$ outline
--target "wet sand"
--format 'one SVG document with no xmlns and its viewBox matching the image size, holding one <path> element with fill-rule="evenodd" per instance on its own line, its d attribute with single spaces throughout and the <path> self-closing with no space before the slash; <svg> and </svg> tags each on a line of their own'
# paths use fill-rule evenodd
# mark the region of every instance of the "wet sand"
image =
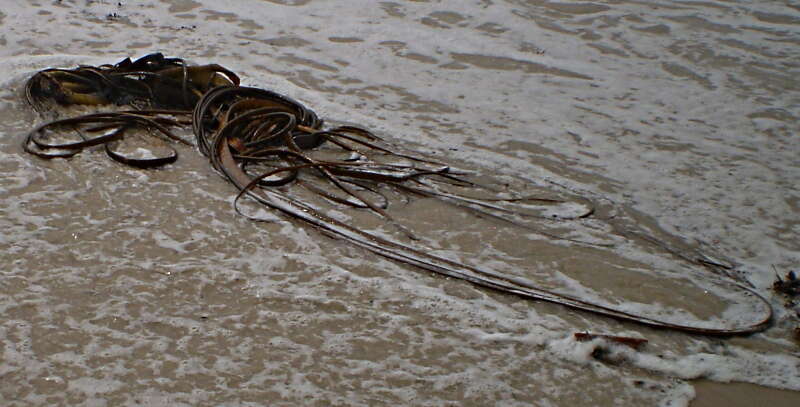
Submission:
<svg viewBox="0 0 800 407">
<path fill-rule="evenodd" d="M 799 398 L 798 392 L 774 389 L 743 383 L 729 383 L 727 384 L 703 381 L 693 383 L 697 395 L 695 400 L 691 404 L 692 407 L 708 407 L 721 406 L 740 407 L 752 406 L 758 404 L 766 404 L 776 407 L 791 407 L 797 405 Z"/>
<path fill-rule="evenodd" d="M 0 98 L 0 229 L 0 309 L 3 313 L 0 399 L 7 405 L 218 405 L 222 404 L 345 405 L 687 405 L 726 405 L 751 398 L 776 404 L 800 400 L 800 387 L 798 346 L 790 337 L 798 318 L 769 288 L 777 270 L 791 270 L 799 262 L 797 131 L 798 10 L 789 6 L 693 2 L 552 3 L 514 1 L 451 5 L 428 2 L 392 2 L 334 5 L 322 1 L 274 1 L 240 4 L 182 1 L 32 3 L 3 10 L 0 62 L 8 74 Z M 538 185 L 537 193 L 570 193 L 602 201 L 610 214 L 684 249 L 698 251 L 736 266 L 734 276 L 766 296 L 776 311 L 775 325 L 764 333 L 745 338 L 715 339 L 655 330 L 492 292 L 384 260 L 291 222 L 253 223 L 232 212 L 233 191 L 193 148 L 181 148 L 178 163 L 159 171 L 140 171 L 114 164 L 99 151 L 87 151 L 72 159 L 45 161 L 22 154 L 20 138 L 38 119 L 21 100 L 20 87 L 33 72 L 46 67 L 106 63 L 154 51 L 225 66 L 243 75 L 244 83 L 276 90 L 294 96 L 328 119 L 356 123 L 430 154 L 490 173 L 502 173 Z M 531 279 L 549 288 L 568 289 L 653 313 L 683 308 L 695 318 L 715 317 L 730 304 L 712 277 L 653 248 L 617 241 L 614 252 L 557 244 L 416 200 L 396 207 L 405 220 L 421 231 L 434 250 Z M 580 343 L 572 335 L 583 330 L 646 338 L 648 345 L 637 353 L 600 341 Z M 603 222 L 549 226 L 566 236 L 601 240 L 609 238 Z M 377 220 L 343 212 L 369 227 L 381 227 Z"/>
</svg>

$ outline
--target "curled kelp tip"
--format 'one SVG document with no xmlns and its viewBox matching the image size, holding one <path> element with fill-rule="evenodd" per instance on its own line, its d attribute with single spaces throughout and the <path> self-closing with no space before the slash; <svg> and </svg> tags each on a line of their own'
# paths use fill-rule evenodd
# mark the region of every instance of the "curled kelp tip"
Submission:
<svg viewBox="0 0 800 407">
<path fill-rule="evenodd" d="M 39 112 L 53 105 L 91 105 L 128 106 L 127 110 L 86 115 L 47 122 L 30 131 L 23 142 L 24 151 L 42 158 L 69 158 L 92 146 L 102 145 L 110 158 L 125 165 L 141 168 L 154 168 L 176 161 L 179 153 L 169 145 L 164 154 L 141 156 L 124 153 L 124 144 L 132 134 L 149 134 L 170 143 L 192 144 L 173 133 L 174 129 L 191 127 L 197 149 L 209 159 L 210 165 L 238 189 L 233 208 L 247 218 L 262 220 L 242 213 L 239 202 L 244 198 L 315 228 L 328 236 L 341 239 L 378 255 L 432 272 L 531 300 L 546 301 L 613 318 L 654 327 L 708 335 L 745 334 L 765 330 L 773 314 L 769 303 L 750 289 L 736 284 L 731 287 L 759 304 L 765 312 L 750 323 L 705 327 L 696 322 L 682 324 L 665 321 L 544 289 L 529 281 L 439 257 L 418 245 L 416 233 L 392 217 L 388 210 L 392 203 L 388 196 L 432 198 L 480 217 L 496 219 L 511 227 L 530 231 L 548 239 L 594 247 L 610 246 L 549 233 L 525 222 L 532 219 L 542 222 L 577 222 L 594 216 L 594 202 L 574 194 L 539 196 L 523 195 L 476 180 L 468 173 L 409 150 L 400 141 L 382 139 L 368 130 L 353 126 L 326 126 L 315 112 L 292 98 L 265 89 L 241 86 L 237 74 L 217 64 L 193 65 L 155 52 L 132 61 L 129 57 L 113 65 L 81 66 L 71 69 L 48 69 L 37 73 L 26 83 L 25 94 L 29 103 Z M 387 237 L 363 230 L 337 219 L 304 198 L 309 193 L 331 204 L 370 211 L 400 232 L 401 238 Z M 677 252 L 651 237 L 619 234 L 625 238 L 656 241 L 663 250 L 696 266 L 714 267 Z M 559 214 L 560 208 L 569 204 L 579 209 Z"/>
</svg>

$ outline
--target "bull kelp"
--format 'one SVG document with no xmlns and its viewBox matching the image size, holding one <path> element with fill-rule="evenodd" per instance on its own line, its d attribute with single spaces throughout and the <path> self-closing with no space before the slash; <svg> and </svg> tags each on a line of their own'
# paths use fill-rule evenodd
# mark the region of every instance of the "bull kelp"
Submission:
<svg viewBox="0 0 800 407">
<path fill-rule="evenodd" d="M 766 329 L 773 311 L 764 298 L 729 278 L 720 278 L 718 285 L 759 311 L 758 317 L 748 321 L 730 321 L 716 325 L 697 320 L 680 323 L 646 315 L 624 308 L 546 289 L 526 279 L 436 255 L 420 243 L 419 233 L 396 219 L 389 210 L 392 201 L 423 197 L 445 202 L 453 211 L 464 211 L 476 217 L 493 219 L 508 227 L 566 244 L 608 251 L 614 245 L 576 238 L 537 227 L 532 221 L 563 223 L 568 229 L 571 221 L 595 217 L 600 223 L 611 219 L 597 217 L 593 201 L 574 193 L 559 192 L 541 196 L 514 191 L 405 147 L 402 141 L 384 139 L 366 129 L 350 125 L 327 126 L 314 111 L 286 96 L 261 88 L 241 86 L 238 75 L 219 65 L 192 65 L 179 58 L 167 58 L 160 54 L 151 54 L 134 61 L 127 58 L 114 65 L 82 66 L 71 69 L 48 69 L 35 74 L 24 87 L 28 102 L 43 115 L 56 115 L 60 105 L 124 105 L 120 110 L 52 120 L 33 129 L 24 140 L 24 150 L 41 158 L 69 158 L 90 147 L 103 146 L 108 157 L 127 165 L 143 168 L 161 167 L 177 160 L 177 153 L 168 143 L 194 144 L 220 174 L 239 190 L 234 205 L 236 211 L 256 220 L 261 218 L 243 212 L 239 202 L 244 198 L 311 226 L 329 236 L 340 239 L 390 259 L 422 269 L 528 299 L 548 301 L 576 309 L 649 326 L 705 335 L 748 334 Z M 727 266 L 696 253 L 676 249 L 643 232 L 613 227 L 616 240 L 648 245 L 653 251 L 707 270 L 721 277 L 729 275 Z M 311 195 L 336 206 L 367 210 L 390 225 L 390 231 L 371 231 L 353 225 L 308 199 Z M 161 154 L 131 155 L 119 145 L 142 135 L 152 135 L 168 148 Z M 172 131 L 177 129 L 192 129 L 194 143 Z M 580 210 L 565 210 L 572 205 Z"/>
</svg>

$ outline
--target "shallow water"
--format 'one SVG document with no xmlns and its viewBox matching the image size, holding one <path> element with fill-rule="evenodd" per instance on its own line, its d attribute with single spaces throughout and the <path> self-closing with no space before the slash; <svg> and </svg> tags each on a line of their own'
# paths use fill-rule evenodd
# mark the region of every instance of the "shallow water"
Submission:
<svg viewBox="0 0 800 407">
<path fill-rule="evenodd" d="M 0 96 L 0 227 L 1 378 L 0 398 L 10 405 L 199 405 L 326 404 L 681 405 L 693 398 L 691 379 L 734 380 L 800 391 L 800 356 L 790 334 L 798 319 L 769 289 L 776 270 L 796 269 L 800 255 L 798 136 L 800 11 L 781 2 L 620 1 L 611 3 L 527 1 L 463 1 L 353 2 L 277 1 L 70 1 L 12 2 L 0 12 L 0 55 L 6 76 Z M 179 147 L 179 162 L 162 170 L 142 171 L 120 166 L 93 150 L 69 160 L 42 161 L 21 152 L 20 138 L 38 119 L 22 101 L 19 88 L 32 73 L 42 68 L 104 63 L 156 51 L 204 63 L 217 62 L 241 74 L 244 84 L 272 89 L 296 97 L 327 119 L 357 123 L 437 157 L 591 197 L 622 219 L 671 242 L 737 265 L 736 276 L 770 299 L 776 311 L 776 326 L 753 337 L 722 340 L 654 330 L 488 291 L 387 261 L 292 222 L 255 223 L 233 213 L 233 191 L 194 149 Z M 718 314 L 727 303 L 704 293 L 713 278 L 672 259 L 659 258 L 640 246 L 622 244 L 614 251 L 561 245 L 535 238 L 520 248 L 513 230 L 477 221 L 459 235 L 447 231 L 465 225 L 464 217 L 420 199 L 399 209 L 438 252 L 517 274 L 553 288 L 589 289 L 608 301 L 665 311 L 680 306 L 701 317 Z M 598 342 L 576 342 L 572 334 L 583 330 L 648 338 L 650 342 L 639 352 Z M 563 234 L 582 230 L 598 239 L 592 225 L 567 224 Z M 641 261 L 661 277 L 632 273 Z M 485 238 L 502 254 L 478 250 Z"/>
</svg>

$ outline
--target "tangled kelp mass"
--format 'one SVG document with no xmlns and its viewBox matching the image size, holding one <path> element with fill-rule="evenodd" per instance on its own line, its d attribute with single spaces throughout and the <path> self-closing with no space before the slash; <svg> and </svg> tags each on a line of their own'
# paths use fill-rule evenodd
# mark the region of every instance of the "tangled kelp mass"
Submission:
<svg viewBox="0 0 800 407">
<path fill-rule="evenodd" d="M 62 104 L 101 105 L 108 104 L 149 106 L 170 109 L 191 109 L 206 92 L 214 87 L 224 85 L 239 85 L 239 78 L 234 73 L 216 64 L 200 66 L 187 66 L 181 58 L 165 58 L 161 53 L 154 53 L 133 61 L 127 58 L 114 65 L 83 66 L 73 69 L 47 69 L 37 73 L 26 85 L 26 96 L 31 104 L 40 109 L 47 109 L 46 105 L 50 102 L 56 102 Z"/>
<path fill-rule="evenodd" d="M 154 167 L 170 163 L 178 158 L 174 149 L 164 157 L 134 158 L 115 152 L 113 147 L 124 135 L 126 131 L 139 127 L 155 130 L 169 139 L 184 143 L 188 143 L 171 132 L 170 127 L 184 126 L 188 123 L 177 118 L 186 114 L 206 92 L 216 86 L 239 84 L 239 78 L 232 72 L 217 65 L 188 66 L 179 58 L 165 58 L 161 53 L 147 55 L 133 62 L 128 58 L 114 65 L 84 66 L 73 69 L 49 69 L 39 72 L 27 82 L 25 89 L 27 101 L 39 112 L 52 112 L 53 103 L 64 105 L 126 105 L 159 109 L 127 111 L 89 115 L 46 123 L 30 133 L 23 146 L 27 152 L 44 158 L 69 157 L 88 147 L 103 144 L 108 155 L 115 160 L 138 167 Z M 80 140 L 55 143 L 47 142 L 48 134 L 69 128 Z"/>
<path fill-rule="evenodd" d="M 543 300 L 606 316 L 651 326 L 707 335 L 745 334 L 763 330 L 771 319 L 771 307 L 762 297 L 734 282 L 719 283 L 762 309 L 760 317 L 753 321 L 736 321 L 727 326 L 703 326 L 696 321 L 688 323 L 672 322 L 541 288 L 526 280 L 433 255 L 420 244 L 415 232 L 393 218 L 387 210 L 391 196 L 420 196 L 438 199 L 475 215 L 501 220 L 505 225 L 578 245 L 604 247 L 608 244 L 586 241 L 539 230 L 524 219 L 546 217 L 526 205 L 549 207 L 578 202 L 586 209 L 577 213 L 553 214 L 546 219 L 552 223 L 594 216 L 593 205 L 581 197 L 558 198 L 521 195 L 473 180 L 469 173 L 397 147 L 366 130 L 351 126 L 326 127 L 314 112 L 286 96 L 258 88 L 240 86 L 237 75 L 218 65 L 190 66 L 181 59 L 152 54 L 135 61 L 126 59 L 114 65 L 84 66 L 73 69 L 49 69 L 38 73 L 26 84 L 26 95 L 31 105 L 41 112 L 53 111 L 53 105 L 127 105 L 136 109 L 109 113 L 98 113 L 51 121 L 32 130 L 24 140 L 24 150 L 43 158 L 71 157 L 86 148 L 103 144 L 109 157 L 134 167 L 157 167 L 177 160 L 175 149 L 163 156 L 139 158 L 115 151 L 116 144 L 125 141 L 127 132 L 152 133 L 173 141 L 189 143 L 170 129 L 191 126 L 199 151 L 210 159 L 212 166 L 240 190 L 235 205 L 244 197 L 307 223 L 330 236 L 342 239 L 385 257 L 423 269 L 529 299 Z M 335 204 L 366 209 L 388 222 L 401 236 L 362 230 L 304 200 L 295 190 L 302 189 Z M 619 231 L 619 237 L 647 242 L 667 254 L 724 275 L 725 266 L 699 256 L 686 255 L 641 232 Z M 51 140 L 72 137 L 68 142 Z"/>
</svg>

